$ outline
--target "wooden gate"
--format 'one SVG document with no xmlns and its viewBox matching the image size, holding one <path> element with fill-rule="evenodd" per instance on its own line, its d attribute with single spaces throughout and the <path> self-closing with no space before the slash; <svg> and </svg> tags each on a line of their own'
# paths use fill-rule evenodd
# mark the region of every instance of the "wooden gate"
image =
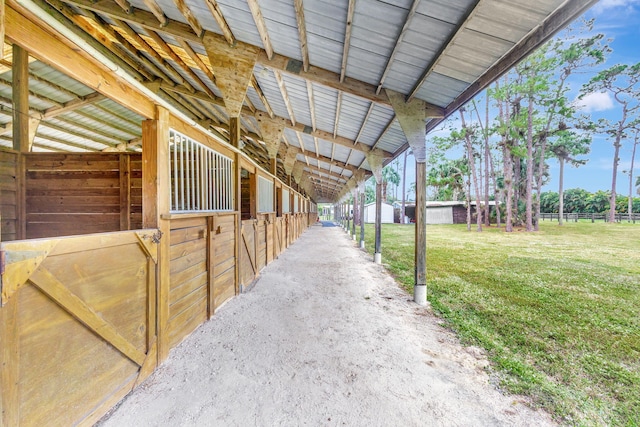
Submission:
<svg viewBox="0 0 640 427">
<path fill-rule="evenodd" d="M 156 368 L 156 270 L 160 235 L 155 229 L 61 238 L 6 242 L 0 245 L 2 253 L 2 306 L 0 310 L 0 364 L 0 388 L 3 425 L 58 425 L 91 424 Z"/>
</svg>

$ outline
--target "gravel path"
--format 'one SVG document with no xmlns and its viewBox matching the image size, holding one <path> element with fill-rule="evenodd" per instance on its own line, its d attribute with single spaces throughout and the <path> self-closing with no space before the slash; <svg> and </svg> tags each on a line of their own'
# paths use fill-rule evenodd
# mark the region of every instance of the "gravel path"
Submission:
<svg viewBox="0 0 640 427">
<path fill-rule="evenodd" d="M 339 227 L 329 228 L 317 225 L 312 227 L 274 262 L 266 267 L 252 290 L 231 300 L 172 352 L 168 360 L 141 386 L 100 422 L 101 426 L 364 426 L 535 426 L 554 425 L 547 414 L 527 408 L 522 397 L 503 395 L 492 386 L 485 368 L 488 364 L 480 349 L 461 346 L 453 334 L 444 329 L 429 308 L 416 306 L 382 268 L 371 262 L 371 257 L 358 249 Z"/>
</svg>

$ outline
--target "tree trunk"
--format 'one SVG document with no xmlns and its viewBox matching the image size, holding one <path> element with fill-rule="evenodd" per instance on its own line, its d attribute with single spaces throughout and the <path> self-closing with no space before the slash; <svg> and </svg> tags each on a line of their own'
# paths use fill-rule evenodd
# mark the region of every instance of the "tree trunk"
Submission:
<svg viewBox="0 0 640 427">
<path fill-rule="evenodd" d="M 533 231 L 532 213 L 533 183 L 533 166 L 534 161 L 533 156 L 533 97 L 530 93 L 528 101 L 527 133 L 526 145 L 527 151 L 526 168 L 525 195 L 526 199 L 525 201 L 526 207 L 525 216 L 526 224 L 525 222 L 526 231 Z"/>
<path fill-rule="evenodd" d="M 616 191 L 617 173 L 619 161 L 619 155 L 621 144 L 621 140 L 624 128 L 623 127 L 626 121 L 627 113 L 627 105 L 624 105 L 623 108 L 622 118 L 619 123 L 620 124 L 616 133 L 616 137 L 615 139 L 614 146 L 613 169 L 612 174 L 611 195 L 610 202 L 609 223 L 615 223 L 616 203 Z"/>
<path fill-rule="evenodd" d="M 628 220 L 630 223 L 633 219 L 633 175 L 635 156 L 637 146 L 639 141 L 638 136 L 638 131 L 636 131 L 634 143 L 633 142 L 631 161 L 629 173 L 629 185 L 628 208 Z"/>
<path fill-rule="evenodd" d="M 489 122 L 489 98 L 487 95 L 485 106 L 484 142 L 485 180 L 485 190 L 484 194 L 485 208 L 485 212 L 484 216 L 485 226 L 490 226 L 490 209 L 489 202 L 490 180 L 489 167 L 490 169 L 490 159 L 489 136 L 489 132 L 488 128 Z"/>
<path fill-rule="evenodd" d="M 465 140 L 467 151 L 468 160 L 471 171 L 472 180 L 474 188 L 476 203 L 477 229 L 478 232 L 482 232 L 482 215 L 481 210 L 479 188 L 477 175 L 476 171 L 474 154 L 473 149 L 471 138 L 469 132 L 465 131 Z M 465 121 L 464 116 L 463 109 L 460 109 L 459 112 L 461 119 L 462 128 L 467 130 Z"/>
<path fill-rule="evenodd" d="M 559 215 L 558 226 L 562 226 L 563 224 L 564 204 L 563 197 L 564 199 L 563 188 L 564 166 L 565 160 L 564 156 L 558 156 L 560 166 L 559 169 Z"/>
</svg>

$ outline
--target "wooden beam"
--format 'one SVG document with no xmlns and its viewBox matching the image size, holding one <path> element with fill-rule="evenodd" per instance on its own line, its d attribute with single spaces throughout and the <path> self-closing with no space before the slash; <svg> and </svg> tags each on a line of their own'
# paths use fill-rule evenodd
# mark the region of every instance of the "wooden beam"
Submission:
<svg viewBox="0 0 640 427">
<path fill-rule="evenodd" d="M 148 7 L 152 14 L 154 15 L 161 26 L 166 26 L 169 20 L 164 13 L 161 7 L 157 4 L 155 0 L 142 0 L 144 4 Z M 134 12 L 130 12 L 130 14 L 132 13 Z"/>
<path fill-rule="evenodd" d="M 341 106 L 342 102 L 342 92 L 338 92 L 338 95 L 336 105 L 336 111 L 334 121 L 334 130 L 333 135 L 335 139 L 337 137 L 340 117 Z"/>
<path fill-rule="evenodd" d="M 263 44 L 264 49 L 268 58 L 271 59 L 274 53 L 273 49 L 264 18 L 257 0 L 247 0 L 250 9 L 257 29 Z"/>
<path fill-rule="evenodd" d="M 463 17 L 458 22 L 455 29 L 450 34 L 448 38 L 442 43 L 440 48 L 433 57 L 434 58 L 424 71 L 407 96 L 407 101 L 411 100 L 430 75 L 449 49 L 453 46 L 456 38 L 466 27 L 468 22 L 474 14 L 480 1 L 481 0 L 473 0 L 467 8 Z"/>
<path fill-rule="evenodd" d="M 251 85 L 255 91 L 270 117 L 273 118 L 275 117 L 275 113 L 274 113 L 272 108 L 257 80 L 253 74 L 251 76 Z"/>
<path fill-rule="evenodd" d="M 153 120 L 144 121 L 142 125 L 142 155 L 143 169 L 142 190 L 143 228 L 156 228 L 160 230 L 160 242 L 158 246 L 158 273 L 157 278 L 158 318 L 157 323 L 158 345 L 158 362 L 167 359 L 170 348 L 169 327 L 170 255 L 170 220 L 166 219 L 170 211 L 170 196 L 169 131 L 169 111 L 158 106 Z"/>
<path fill-rule="evenodd" d="M 179 67 L 197 83 L 205 92 L 211 96 L 213 93 L 200 79 L 193 71 L 190 67 L 186 65 L 180 56 L 178 56 L 174 50 L 164 41 L 160 35 L 152 31 L 148 31 L 148 33 L 151 38 L 177 65 Z M 191 90 L 195 91 L 195 88 L 189 83 L 185 81 L 185 85 Z"/>
<path fill-rule="evenodd" d="M 113 72 L 78 53 L 79 49 L 73 49 L 52 36 L 41 27 L 28 20 L 11 7 L 6 7 L 6 36 L 12 43 L 17 44 L 45 63 L 112 99 L 116 99 L 125 106 L 143 117 L 153 116 L 154 104 L 148 98 L 135 90 L 124 80 L 116 76 Z"/>
<path fill-rule="evenodd" d="M 294 5 L 296 17 L 298 32 L 299 40 L 304 71 L 308 71 L 310 63 L 306 29 L 306 24 L 304 15 L 304 11 L 303 0 L 294 0 Z"/>
<path fill-rule="evenodd" d="M 306 72 L 301 61 L 271 52 L 253 46 L 254 49 L 258 49 L 257 63 L 274 70 L 294 75 L 307 80 L 333 88 L 373 102 L 389 105 L 389 101 L 385 96 L 376 93 L 377 86 L 352 78 L 346 77 L 341 81 L 340 74 L 311 65 Z M 115 19 L 120 19 L 154 31 L 161 32 L 168 35 L 197 43 L 203 43 L 203 39 L 197 36 L 188 25 L 168 18 L 166 24 L 160 25 L 152 14 L 144 10 L 134 8 L 133 12 L 128 15 L 118 7 L 114 7 L 110 0 L 99 0 L 95 2 L 91 0 L 67 0 L 66 2 L 81 8 L 95 11 Z M 229 45 L 225 36 L 205 31 L 203 38 L 218 39 Z M 235 46 L 251 46 L 236 40 Z"/>
<path fill-rule="evenodd" d="M 142 50 L 144 52 L 148 54 L 158 62 L 166 71 L 169 77 L 164 77 L 164 73 L 159 74 L 163 80 L 171 83 L 176 82 L 182 85 L 189 86 L 188 82 L 168 63 L 157 51 L 126 22 L 121 20 L 114 20 L 114 21 L 120 30 L 124 31 L 126 35 L 132 39 Z"/>
<path fill-rule="evenodd" d="M 4 60 L 5 33 L 5 0 L 0 0 L 0 60 Z"/>
<path fill-rule="evenodd" d="M 421 162 L 426 162 L 426 129 L 425 125 L 426 111 L 426 105 L 424 101 L 415 98 L 406 103 L 402 94 L 386 89 L 386 92 L 393 106 L 397 118 L 411 148 L 416 161 Z"/>
<path fill-rule="evenodd" d="M 123 10 L 124 12 L 128 14 L 131 13 L 132 9 L 132 5 L 126 0 L 114 0 Z"/>
<path fill-rule="evenodd" d="M 414 0 L 411 8 L 408 13 L 403 26 L 396 40 L 393 51 L 391 53 L 388 59 L 376 90 L 376 93 L 380 93 L 383 86 L 385 80 L 391 68 L 393 62 L 400 46 L 414 16 L 417 8 L 420 3 L 420 0 Z"/>
<path fill-rule="evenodd" d="M 314 100 L 313 86 L 312 82 L 308 81 L 306 81 L 307 92 L 309 103 L 309 109 L 311 118 L 312 130 L 314 131 L 317 129 L 316 124 L 315 101 Z"/>
<path fill-rule="evenodd" d="M 203 36 L 203 31 L 202 27 L 197 19 L 193 13 L 190 9 L 186 4 L 184 0 L 173 0 L 173 1 L 177 8 L 180 12 L 185 18 L 195 33 L 199 38 Z"/>
<path fill-rule="evenodd" d="M 14 43 L 13 48 L 12 79 L 13 129 L 13 149 L 22 153 L 29 152 L 29 87 L 28 62 L 29 52 L 18 45 Z"/>
<path fill-rule="evenodd" d="M 130 43 L 116 31 L 98 15 L 90 11 L 83 11 L 86 16 L 78 15 L 65 4 L 54 0 L 47 0 L 56 5 L 62 14 L 73 22 L 96 40 L 100 42 L 111 54 L 122 59 L 133 69 L 134 69 L 146 79 L 151 80 L 155 79 L 157 75 L 163 75 L 162 71 L 157 68 L 155 64 L 147 60 L 146 57 L 140 55 L 137 48 Z"/>
<path fill-rule="evenodd" d="M 337 135 L 334 138 L 333 133 L 320 130 L 313 130 L 310 126 L 300 123 L 294 124 L 289 120 L 274 115 L 273 119 L 278 119 L 285 120 L 285 127 L 293 130 L 297 132 L 304 133 L 317 138 L 358 151 L 365 153 L 371 150 L 371 146 Z M 185 96 L 211 103 L 211 104 L 225 106 L 225 101 L 218 97 L 212 97 L 200 92 L 191 93 L 184 89 L 178 86 L 172 87 L 160 82 L 146 85 L 155 92 L 159 89 L 166 91 L 178 93 Z M 241 109 L 241 113 L 247 116 L 254 116 L 260 112 L 253 113 L 246 107 Z M 391 156 L 391 153 L 385 152 L 385 156 Z"/>
<path fill-rule="evenodd" d="M 278 71 L 274 71 L 274 74 L 283 99 L 292 124 L 295 126 L 296 122 L 294 111 L 292 105 L 288 96 L 288 93 L 286 89 L 285 83 L 281 75 Z"/>
<path fill-rule="evenodd" d="M 48 109 L 43 112 L 42 117 L 44 119 L 48 119 L 53 118 L 61 114 L 68 112 L 73 111 L 85 106 L 90 105 L 101 100 L 105 99 L 105 96 L 98 92 L 94 92 L 94 93 L 78 99 L 70 101 L 64 104 L 60 107 L 53 107 Z"/>
<path fill-rule="evenodd" d="M 346 22 L 345 34 L 341 67 L 340 79 L 340 83 L 343 83 L 346 75 L 346 71 L 348 59 L 349 50 L 350 46 L 350 41 L 352 29 L 352 23 L 355 10 L 355 0 L 349 0 L 348 10 Z"/>
<path fill-rule="evenodd" d="M 236 41 L 235 37 L 232 32 L 232 31 L 223 15 L 221 10 L 216 0 L 205 0 L 205 3 L 209 9 L 212 15 L 216 21 L 229 45 L 234 45 Z"/>
</svg>

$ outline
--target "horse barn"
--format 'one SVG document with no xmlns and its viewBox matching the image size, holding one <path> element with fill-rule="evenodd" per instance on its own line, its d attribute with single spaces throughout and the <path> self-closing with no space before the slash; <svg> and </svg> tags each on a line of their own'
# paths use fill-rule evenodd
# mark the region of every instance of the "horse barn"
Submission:
<svg viewBox="0 0 640 427">
<path fill-rule="evenodd" d="M 381 168 L 410 147 L 416 159 L 418 206 L 425 206 L 426 134 L 522 58 L 594 4 L 594 0 L 397 0 L 392 2 L 369 0 L 0 0 L 0 199 L 1 225 L 0 389 L 3 426 L 92 424 L 162 364 L 171 350 L 227 300 L 249 289 L 263 268 L 288 248 L 317 218 L 316 203 L 340 203 L 352 195 L 360 201 L 365 178 L 376 177 L 380 204 Z M 418 208 L 416 235 L 416 302 L 423 305 L 426 293 L 425 212 Z"/>
</svg>

